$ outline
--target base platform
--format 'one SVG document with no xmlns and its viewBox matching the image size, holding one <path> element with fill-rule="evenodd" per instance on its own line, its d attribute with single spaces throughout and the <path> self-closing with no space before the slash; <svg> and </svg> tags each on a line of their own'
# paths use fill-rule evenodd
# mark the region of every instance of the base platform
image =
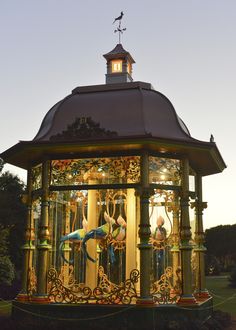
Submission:
<svg viewBox="0 0 236 330">
<path fill-rule="evenodd" d="M 64 304 L 42 304 L 14 301 L 12 309 L 12 318 L 18 322 L 25 324 L 25 329 L 68 329 L 72 327 L 82 330 L 96 330 L 100 329 L 125 330 L 167 329 L 177 329 L 177 324 L 181 325 L 181 328 L 188 328 L 187 325 L 191 325 L 189 329 L 196 328 L 191 326 L 195 321 L 199 324 L 204 322 L 211 316 L 213 311 L 212 302 L 212 298 L 193 306 L 183 307 L 176 305 L 149 305 L 145 306 L 139 305 L 120 305 Z"/>
</svg>

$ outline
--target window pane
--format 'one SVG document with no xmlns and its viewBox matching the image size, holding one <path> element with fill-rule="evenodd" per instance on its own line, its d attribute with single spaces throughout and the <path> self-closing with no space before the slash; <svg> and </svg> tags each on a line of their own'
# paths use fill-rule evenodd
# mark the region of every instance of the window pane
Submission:
<svg viewBox="0 0 236 330">
<path fill-rule="evenodd" d="M 122 61 L 112 61 L 112 72 L 122 72 Z"/>
<path fill-rule="evenodd" d="M 129 212 L 127 209 L 127 190 L 83 190 L 79 191 L 68 191 L 52 192 L 50 199 L 49 226 L 51 250 L 50 251 L 49 261 L 50 266 L 57 270 L 64 285 L 69 286 L 72 280 L 78 283 L 89 283 L 89 273 L 94 265 L 103 267 L 105 273 L 110 281 L 117 284 L 124 282 L 126 274 L 125 270 L 126 264 L 126 224 L 128 220 Z M 97 265 L 90 261 L 89 256 L 97 261 Z M 86 245 L 81 245 L 84 238 Z M 86 258 L 85 250 L 88 254 Z"/>
<path fill-rule="evenodd" d="M 180 161 L 176 159 L 163 158 L 155 157 L 151 156 L 150 158 L 149 156 L 149 182 L 152 183 L 168 185 L 180 185 L 181 183 L 180 165 Z"/>
<path fill-rule="evenodd" d="M 140 157 L 136 156 L 130 156 L 126 157 L 99 158 L 83 159 L 75 159 L 57 160 L 53 160 L 51 164 L 51 184 L 56 186 L 65 185 L 101 184 L 128 183 L 138 183 L 140 180 Z"/>
</svg>

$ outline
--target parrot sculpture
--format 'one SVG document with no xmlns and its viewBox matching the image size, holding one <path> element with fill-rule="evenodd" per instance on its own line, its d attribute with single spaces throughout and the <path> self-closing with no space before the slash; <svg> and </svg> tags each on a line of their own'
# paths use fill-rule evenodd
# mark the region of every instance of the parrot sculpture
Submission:
<svg viewBox="0 0 236 330">
<path fill-rule="evenodd" d="M 86 233 L 82 241 L 82 247 L 85 257 L 89 260 L 95 263 L 97 261 L 91 257 L 88 253 L 87 250 L 87 246 L 86 244 L 88 240 L 93 239 L 102 239 L 106 237 L 107 235 L 112 234 L 113 229 L 113 225 L 117 222 L 112 218 L 105 212 L 104 213 L 104 218 L 106 222 L 106 223 L 94 229 L 93 229 Z"/>
<path fill-rule="evenodd" d="M 73 262 L 73 260 L 69 260 L 69 262 L 65 257 L 63 252 L 63 248 L 65 241 L 70 241 L 74 243 L 78 243 L 82 242 L 82 241 L 85 236 L 87 232 L 87 228 L 88 224 L 87 220 L 84 218 L 82 222 L 82 224 L 83 228 L 79 229 L 61 237 L 60 242 L 59 250 L 62 258 L 65 262 L 72 264 Z"/>
</svg>

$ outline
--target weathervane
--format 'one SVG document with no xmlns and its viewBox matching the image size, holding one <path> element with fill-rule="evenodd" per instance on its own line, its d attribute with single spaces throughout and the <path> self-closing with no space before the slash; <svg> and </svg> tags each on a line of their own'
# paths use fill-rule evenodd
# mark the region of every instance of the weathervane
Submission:
<svg viewBox="0 0 236 330">
<path fill-rule="evenodd" d="M 123 17 L 124 14 L 122 10 L 120 15 L 120 17 L 119 15 L 116 19 L 115 17 L 113 24 L 117 21 L 119 21 L 119 25 L 118 26 L 114 31 L 114 33 L 119 32 L 119 43 L 120 45 L 121 33 L 122 35 L 125 30 L 126 32 L 126 28 L 121 28 L 121 21 Z"/>
</svg>

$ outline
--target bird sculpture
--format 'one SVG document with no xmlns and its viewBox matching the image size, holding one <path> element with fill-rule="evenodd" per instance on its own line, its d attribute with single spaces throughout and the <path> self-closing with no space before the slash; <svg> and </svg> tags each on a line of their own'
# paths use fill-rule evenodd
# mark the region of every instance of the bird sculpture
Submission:
<svg viewBox="0 0 236 330">
<path fill-rule="evenodd" d="M 210 142 L 214 142 L 214 137 L 211 133 L 210 140 Z"/>
<path fill-rule="evenodd" d="M 87 246 L 86 244 L 88 240 L 93 239 L 102 239 L 106 237 L 110 234 L 112 234 L 113 229 L 113 225 L 116 223 L 114 219 L 109 216 L 105 211 L 104 214 L 104 218 L 106 222 L 106 223 L 94 229 L 93 229 L 86 233 L 82 241 L 82 247 L 85 257 L 89 260 L 95 263 L 96 261 L 88 254 L 87 250 Z"/>
<path fill-rule="evenodd" d="M 117 220 L 117 224 L 120 225 L 113 231 L 112 236 L 112 238 L 117 241 L 123 241 L 125 239 L 126 235 L 126 226 L 127 226 L 126 222 L 122 217 L 121 215 L 120 215 Z"/>
<path fill-rule="evenodd" d="M 121 15 L 114 19 L 113 25 L 116 21 L 120 21 L 122 18 L 124 14 L 122 10 L 121 12 Z"/>
<path fill-rule="evenodd" d="M 61 237 L 60 242 L 59 250 L 62 258 L 66 263 L 72 264 L 73 262 L 73 260 L 67 260 L 64 255 L 63 250 L 63 248 L 65 241 L 70 241 L 74 243 L 81 243 L 87 232 L 87 228 L 88 224 L 87 220 L 84 218 L 82 222 L 82 224 L 83 228 L 77 230 L 70 233 L 66 235 Z"/>
</svg>

